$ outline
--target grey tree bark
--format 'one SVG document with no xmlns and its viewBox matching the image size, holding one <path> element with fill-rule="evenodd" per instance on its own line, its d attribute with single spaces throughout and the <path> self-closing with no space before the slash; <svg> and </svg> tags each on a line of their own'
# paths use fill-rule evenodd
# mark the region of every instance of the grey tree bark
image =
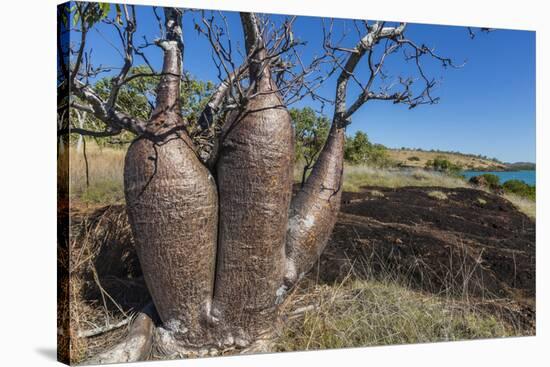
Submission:
<svg viewBox="0 0 550 367">
<path fill-rule="evenodd" d="M 220 213 L 216 283 L 214 297 L 214 312 L 222 321 L 228 331 L 228 338 L 233 339 L 240 345 L 247 345 L 273 324 L 277 298 L 282 296 L 281 289 L 284 267 L 284 244 L 292 186 L 293 144 L 293 133 L 288 112 L 271 77 L 270 66 L 266 59 L 265 46 L 254 15 L 241 13 L 241 17 L 246 37 L 246 47 L 251 60 L 249 70 L 252 95 L 242 109 L 234 112 L 224 126 L 219 160 L 216 167 L 220 201 Z"/>
</svg>

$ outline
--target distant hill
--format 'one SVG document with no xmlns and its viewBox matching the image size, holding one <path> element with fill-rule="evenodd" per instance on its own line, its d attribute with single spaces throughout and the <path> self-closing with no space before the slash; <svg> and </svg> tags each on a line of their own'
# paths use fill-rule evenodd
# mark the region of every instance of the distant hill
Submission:
<svg viewBox="0 0 550 367">
<path fill-rule="evenodd" d="M 516 162 L 514 163 L 507 163 L 507 166 L 509 170 L 515 170 L 513 171 L 522 170 L 536 170 L 536 165 L 535 163 L 527 162 Z"/>
<path fill-rule="evenodd" d="M 485 171 L 500 171 L 526 169 L 534 169 L 534 165 L 528 166 L 533 168 L 526 168 L 528 164 L 523 162 L 511 164 L 498 161 L 498 160 L 482 156 L 470 154 L 466 154 L 457 152 L 433 151 L 410 149 L 405 149 L 388 149 L 387 151 L 390 158 L 392 160 L 402 167 L 410 167 L 421 168 L 425 167 L 427 161 L 440 157 L 448 160 L 452 163 L 461 166 L 464 170 Z"/>
</svg>

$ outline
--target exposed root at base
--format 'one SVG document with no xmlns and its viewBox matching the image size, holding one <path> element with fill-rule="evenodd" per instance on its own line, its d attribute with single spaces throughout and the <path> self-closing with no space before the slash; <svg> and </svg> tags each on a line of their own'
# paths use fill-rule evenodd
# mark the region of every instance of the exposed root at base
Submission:
<svg viewBox="0 0 550 367">
<path fill-rule="evenodd" d="M 120 343 L 106 351 L 97 355 L 86 361 L 82 364 L 89 365 L 130 362 L 134 362 L 147 359 L 151 352 L 153 340 L 153 335 L 155 327 L 156 310 L 151 302 L 141 311 L 138 314 L 130 326 L 130 330 L 128 336 Z"/>
<path fill-rule="evenodd" d="M 231 344 L 219 345 L 207 345 L 198 347 L 190 346 L 179 340 L 172 333 L 161 326 L 157 326 L 159 319 L 154 306 L 151 302 L 141 311 L 131 324 L 128 336 L 121 342 L 109 349 L 87 360 L 82 364 L 87 365 L 133 362 L 146 360 L 191 358 L 232 354 L 264 353 L 272 351 L 275 330 L 264 331 L 254 342 L 244 344 L 235 342 L 233 338 L 227 339 L 232 341 Z"/>
<path fill-rule="evenodd" d="M 263 353 L 272 351 L 274 336 L 273 332 L 266 332 L 252 342 L 245 344 L 243 340 L 236 340 L 233 338 L 225 338 L 225 343 L 205 345 L 198 347 L 190 346 L 175 338 L 173 334 L 162 327 L 157 327 L 154 333 L 154 338 L 153 359 L 176 359 L 193 358 L 209 356 L 216 356 L 233 354 Z M 231 339 L 231 343 L 226 342 Z"/>
</svg>

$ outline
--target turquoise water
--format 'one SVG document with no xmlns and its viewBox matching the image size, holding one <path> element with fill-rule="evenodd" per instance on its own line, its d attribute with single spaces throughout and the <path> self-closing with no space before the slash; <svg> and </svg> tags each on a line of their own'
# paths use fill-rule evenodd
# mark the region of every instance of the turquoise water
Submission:
<svg viewBox="0 0 550 367">
<path fill-rule="evenodd" d="M 515 179 L 519 180 L 523 180 L 525 182 L 530 185 L 536 185 L 536 171 L 532 170 L 526 171 L 503 171 L 491 172 L 469 171 L 465 171 L 461 173 L 468 179 L 474 176 L 480 175 L 482 174 L 489 173 L 497 175 L 500 179 L 501 184 L 509 180 Z"/>
</svg>

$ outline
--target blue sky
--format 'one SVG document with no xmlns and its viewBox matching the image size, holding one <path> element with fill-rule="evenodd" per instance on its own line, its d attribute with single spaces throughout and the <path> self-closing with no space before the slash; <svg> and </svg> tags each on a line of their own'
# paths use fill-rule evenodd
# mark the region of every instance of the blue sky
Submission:
<svg viewBox="0 0 550 367">
<path fill-rule="evenodd" d="M 434 47 L 439 54 L 450 57 L 458 64 L 467 61 L 463 68 L 457 69 L 442 69 L 439 63 L 427 61 L 423 64 L 428 74 L 442 81 L 434 94 L 441 98 L 438 104 L 423 106 L 410 110 L 405 106 L 379 101 L 370 101 L 354 114 L 347 134 L 353 134 L 358 130 L 365 131 L 373 142 L 380 143 L 390 147 L 406 147 L 460 151 L 466 153 L 482 154 L 505 161 L 535 161 L 535 32 L 514 30 L 497 30 L 488 34 L 480 33 L 472 41 L 466 28 L 437 25 L 408 24 L 407 36 L 419 43 Z M 197 34 L 193 27 L 193 18 L 199 15 L 187 12 L 184 21 L 185 54 L 184 68 L 198 79 L 217 81 L 217 72 L 211 58 L 211 50 L 205 38 Z M 89 36 L 88 47 L 93 49 L 92 63 L 116 66 L 122 65 L 121 56 L 110 43 L 119 46 L 119 40 L 111 28 L 101 24 Z M 314 17 L 298 17 L 294 29 L 295 37 L 308 42 L 306 47 L 300 48 L 305 61 L 322 52 L 321 19 Z M 158 25 L 150 7 L 137 7 L 138 23 L 137 44 L 145 34 L 150 41 L 159 36 Z M 395 54 L 386 63 L 386 73 L 393 76 L 407 75 L 415 71 L 410 62 L 406 64 L 401 54 Z M 224 12 L 227 16 L 231 35 L 235 46 L 243 43 L 238 13 Z M 318 92 L 325 96 L 333 99 L 336 78 L 330 78 Z M 148 56 L 154 65 L 161 67 L 161 52 L 153 47 L 148 52 Z M 349 47 L 357 42 L 356 34 L 352 30 L 343 43 Z M 335 29 L 338 33 L 352 24 L 348 21 L 337 21 Z M 303 100 L 294 107 L 309 105 L 320 108 L 310 100 Z M 366 65 L 360 65 L 356 74 L 367 76 Z M 331 118 L 333 109 L 328 105 L 323 112 Z M 350 97 L 354 97 L 358 89 L 351 85 Z M 281 21 L 282 16 L 274 16 L 275 21 Z"/>
</svg>

